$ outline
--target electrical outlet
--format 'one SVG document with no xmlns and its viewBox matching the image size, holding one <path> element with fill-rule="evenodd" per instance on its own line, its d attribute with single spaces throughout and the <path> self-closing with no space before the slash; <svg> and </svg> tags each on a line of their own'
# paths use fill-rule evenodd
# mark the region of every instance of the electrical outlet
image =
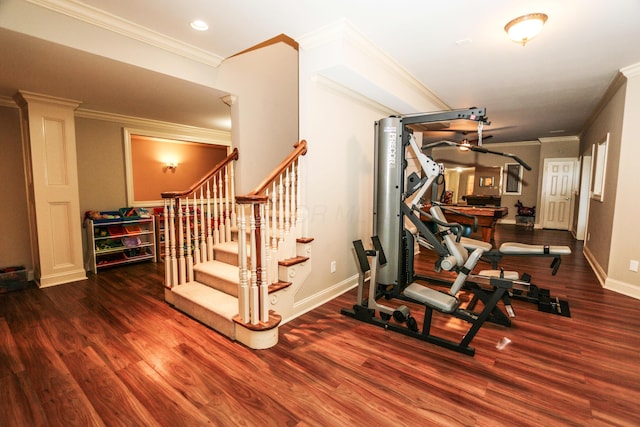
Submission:
<svg viewBox="0 0 640 427">
<path fill-rule="evenodd" d="M 337 268 L 337 266 L 336 261 L 331 261 L 330 265 L 330 269 L 331 273 L 335 273 Z"/>
<path fill-rule="evenodd" d="M 629 270 L 634 272 L 638 272 L 639 268 L 639 261 L 637 260 L 630 260 L 629 265 Z"/>
</svg>

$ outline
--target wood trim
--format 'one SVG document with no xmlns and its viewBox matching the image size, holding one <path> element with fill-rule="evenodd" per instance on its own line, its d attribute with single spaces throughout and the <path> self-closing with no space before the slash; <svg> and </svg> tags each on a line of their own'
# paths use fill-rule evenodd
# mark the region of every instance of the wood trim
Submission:
<svg viewBox="0 0 640 427">
<path fill-rule="evenodd" d="M 279 43 L 283 43 L 293 47 L 296 51 L 299 50 L 299 44 L 295 40 L 284 34 L 281 34 L 270 39 L 260 43 L 254 46 L 237 53 L 227 58 L 228 59 L 241 55 L 275 44 Z"/>
<path fill-rule="evenodd" d="M 299 157 L 306 154 L 307 150 L 307 144 L 306 140 L 302 140 L 294 144 L 295 149 L 270 173 L 256 188 L 256 189 L 249 193 L 249 196 L 257 195 L 263 193 L 268 186 L 271 185 L 274 180 L 284 172 L 287 167 L 288 167 Z"/>
<path fill-rule="evenodd" d="M 297 257 L 286 259 L 278 262 L 279 265 L 283 266 L 288 267 L 302 263 L 307 261 L 310 259 L 307 257 L 297 256 Z"/>
<path fill-rule="evenodd" d="M 611 100 L 621 87 L 627 82 L 627 78 L 622 72 L 618 72 L 607 89 L 605 93 L 600 100 L 592 112 L 587 119 L 583 127 L 580 137 L 584 134 L 585 130 L 590 128 L 591 126 L 602 111 Z"/>
<path fill-rule="evenodd" d="M 233 320 L 236 323 L 250 330 L 255 331 L 263 331 L 272 329 L 279 325 L 282 319 L 280 315 L 276 313 L 272 310 L 270 310 L 269 315 L 269 322 L 263 322 L 261 321 L 256 324 L 248 323 L 244 323 L 239 315 L 234 317 Z"/>
<path fill-rule="evenodd" d="M 229 163 L 234 160 L 237 160 L 239 156 L 237 148 L 234 148 L 232 152 L 224 159 L 220 162 L 203 177 L 199 181 L 192 185 L 189 189 L 181 191 L 164 192 L 160 195 L 164 199 L 169 199 L 181 197 L 185 196 L 193 192 L 205 183 L 218 172 Z"/>
<path fill-rule="evenodd" d="M 259 195 L 249 194 L 251 195 L 237 196 L 235 201 L 239 204 L 265 203 L 266 203 L 268 199 L 266 195 Z"/>
</svg>

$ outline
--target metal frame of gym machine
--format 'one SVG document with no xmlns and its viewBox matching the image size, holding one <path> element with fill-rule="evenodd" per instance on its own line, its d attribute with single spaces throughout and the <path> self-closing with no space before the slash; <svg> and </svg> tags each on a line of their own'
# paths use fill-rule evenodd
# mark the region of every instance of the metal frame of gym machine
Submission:
<svg viewBox="0 0 640 427">
<path fill-rule="evenodd" d="M 403 292 L 417 278 L 413 268 L 414 238 L 410 231 L 405 228 L 405 217 L 413 223 L 421 235 L 439 256 L 439 262 L 453 256 L 440 237 L 433 233 L 421 220 L 420 215 L 430 217 L 435 223 L 461 233 L 460 225 L 443 222 L 420 210 L 418 202 L 407 206 L 407 198 L 415 196 L 412 200 L 421 200 L 429 187 L 434 186 L 432 193 L 437 191 L 436 179 L 443 173 L 444 167 L 423 154 L 420 161 L 425 176 L 421 177 L 415 172 L 406 177 L 407 160 L 406 153 L 409 146 L 417 153 L 420 149 L 413 138 L 410 125 L 459 120 L 478 121 L 480 132 L 483 124 L 489 123 L 485 115 L 485 109 L 471 108 L 467 109 L 401 117 L 393 116 L 376 121 L 374 165 L 374 212 L 373 249 L 367 251 L 361 241 L 353 241 L 359 263 L 360 272 L 357 302 L 351 309 L 343 309 L 340 313 L 359 320 L 469 355 L 474 355 L 475 349 L 469 344 L 486 320 L 508 326 L 511 320 L 497 308 L 497 303 L 504 298 L 508 298 L 508 290 L 512 288 L 513 281 L 498 277 L 487 278 L 488 291 L 473 283 L 469 283 L 475 301 L 480 300 L 484 306 L 483 311 L 477 312 L 459 307 L 459 300 L 453 296 L 419 285 L 429 296 L 420 300 L 406 296 Z M 433 309 L 468 322 L 472 325 L 459 343 L 430 333 Z M 392 308 L 379 303 L 380 298 L 404 300 L 425 306 L 424 320 L 421 331 L 405 305 Z M 456 270 L 462 283 L 469 272 L 460 268 Z M 370 272 L 368 294 L 365 299 L 365 275 Z M 505 155 L 474 146 L 475 151 Z M 448 303 L 452 297 L 458 302 L 454 305 Z M 528 166 L 512 155 L 506 155 L 515 159 L 528 168 Z M 369 264 L 368 257 L 374 260 L 373 268 Z M 445 145 L 459 145 L 450 141 Z M 390 322 L 392 316 L 396 322 Z"/>
</svg>

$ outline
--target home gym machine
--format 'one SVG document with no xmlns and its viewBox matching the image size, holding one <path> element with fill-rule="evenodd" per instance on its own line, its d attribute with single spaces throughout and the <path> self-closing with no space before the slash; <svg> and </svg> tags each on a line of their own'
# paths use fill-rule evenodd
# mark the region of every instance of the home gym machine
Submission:
<svg viewBox="0 0 640 427">
<path fill-rule="evenodd" d="M 483 275 L 473 275 L 473 281 L 466 281 L 487 248 L 480 247 L 468 251 L 461 243 L 462 228 L 459 224 L 448 223 L 438 203 L 430 203 L 429 212 L 424 211 L 423 197 L 444 172 L 444 167 L 423 153 L 413 137 L 412 125 L 455 120 L 477 121 L 481 139 L 482 125 L 489 123 L 482 108 L 468 109 L 401 117 L 388 117 L 376 122 L 374 162 L 374 226 L 371 249 L 366 249 L 361 240 L 353 242 L 358 261 L 359 273 L 357 300 L 353 307 L 340 312 L 346 316 L 472 356 L 476 351 L 469 345 L 486 320 L 509 327 L 511 320 L 496 306 L 501 300 L 509 307 L 509 294 L 515 289 L 526 293 L 531 285 L 498 271 Z M 416 240 L 437 253 L 436 271 L 445 270 L 455 274 L 455 280 L 449 283 L 448 293 L 418 284 L 413 265 Z M 434 335 L 431 330 L 434 311 L 463 320 L 471 325 L 460 341 Z M 421 174 L 407 172 L 409 148 L 413 152 L 422 170 Z M 422 327 L 419 327 L 408 306 L 403 303 L 424 308 Z M 458 294 L 464 288 L 474 293 L 471 302 L 463 309 Z M 526 168 L 531 168 L 516 156 L 491 151 L 481 147 L 472 147 L 476 151 L 512 157 Z M 398 300 L 402 303 L 393 307 L 378 302 L 383 298 L 389 301 Z M 438 226 L 435 231 L 424 223 L 425 218 Z M 474 311 L 479 301 L 483 304 L 482 310 Z M 442 141 L 447 145 L 460 145 L 449 141 Z M 435 198 L 436 188 L 431 191 L 431 198 Z M 514 311 L 508 310 L 511 317 Z"/>
</svg>

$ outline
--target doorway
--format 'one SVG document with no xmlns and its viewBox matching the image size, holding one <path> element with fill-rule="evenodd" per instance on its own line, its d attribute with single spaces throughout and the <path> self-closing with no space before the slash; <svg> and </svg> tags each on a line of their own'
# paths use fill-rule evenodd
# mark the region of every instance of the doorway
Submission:
<svg viewBox="0 0 640 427">
<path fill-rule="evenodd" d="M 543 186 L 543 190 L 541 199 L 543 210 L 542 227 L 546 228 L 564 230 L 569 230 L 572 216 L 576 159 L 570 158 L 562 158 L 558 159 L 544 159 Z"/>
</svg>

